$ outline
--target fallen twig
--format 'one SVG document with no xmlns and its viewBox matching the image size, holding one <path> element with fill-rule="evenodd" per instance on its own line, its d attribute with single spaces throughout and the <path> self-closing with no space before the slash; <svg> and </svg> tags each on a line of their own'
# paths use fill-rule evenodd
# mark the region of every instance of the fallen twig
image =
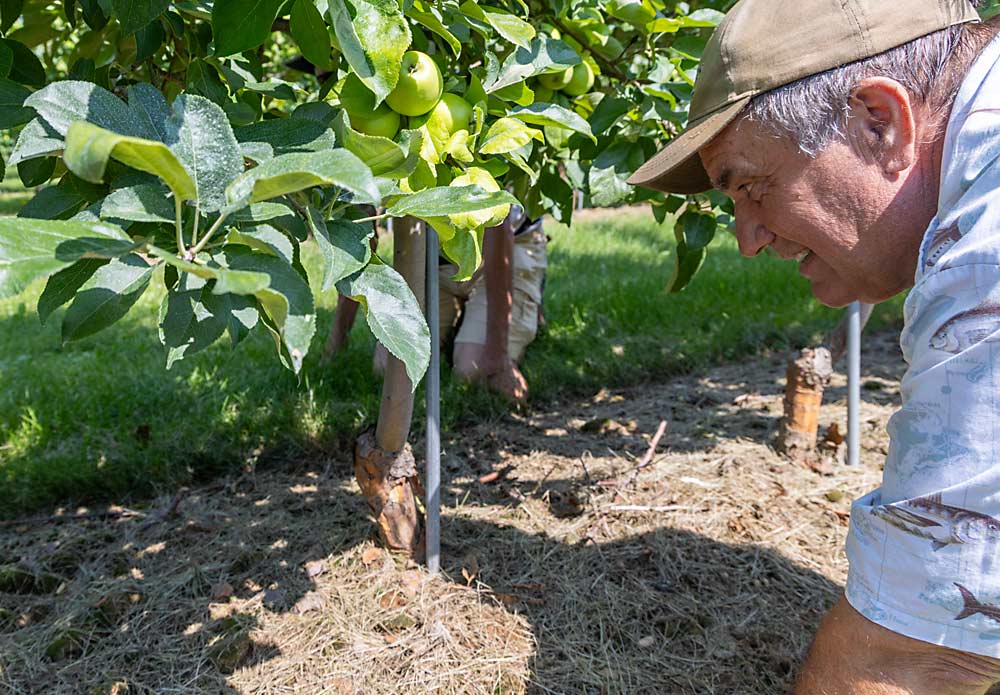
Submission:
<svg viewBox="0 0 1000 695">
<path fill-rule="evenodd" d="M 510 464 L 502 468 L 483 475 L 478 478 L 477 482 L 481 484 L 487 484 L 495 482 L 502 477 L 504 477 L 514 469 Z"/>
<path fill-rule="evenodd" d="M 559 461 L 550 467 L 546 473 L 536 484 L 528 496 L 530 497 L 534 497 L 538 491 L 556 469 L 559 465 Z"/>
<path fill-rule="evenodd" d="M 646 453 L 639 465 L 637 466 L 637 470 L 644 468 L 651 463 L 657 446 L 665 431 L 667 424 L 665 420 L 661 421 Z"/>
<path fill-rule="evenodd" d="M 629 471 L 630 475 L 629 484 L 635 479 L 639 472 L 651 464 L 658 444 L 665 432 L 668 423 L 663 419 L 660 423 L 651 441 L 646 453 L 637 465 L 636 465 Z M 603 480 L 598 481 L 597 485 L 608 488 L 614 488 L 620 486 L 620 480 L 624 474 Z"/>
</svg>

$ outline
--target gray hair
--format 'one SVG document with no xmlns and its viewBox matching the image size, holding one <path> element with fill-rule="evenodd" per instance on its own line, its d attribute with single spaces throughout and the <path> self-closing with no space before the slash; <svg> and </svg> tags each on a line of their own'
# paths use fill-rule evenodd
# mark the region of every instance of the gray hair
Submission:
<svg viewBox="0 0 1000 695">
<path fill-rule="evenodd" d="M 936 111 L 946 112 L 945 106 L 950 106 L 962 80 L 946 79 L 952 57 L 964 44 L 971 25 L 965 24 L 950 27 L 919 38 L 880 54 L 804 78 L 755 97 L 744 112 L 746 119 L 764 124 L 777 135 L 790 137 L 796 141 L 801 151 L 814 158 L 830 143 L 845 141 L 850 99 L 856 86 L 864 79 L 872 77 L 886 77 L 898 81 L 920 103 L 928 105 Z M 942 93 L 941 84 L 947 85 Z"/>
</svg>

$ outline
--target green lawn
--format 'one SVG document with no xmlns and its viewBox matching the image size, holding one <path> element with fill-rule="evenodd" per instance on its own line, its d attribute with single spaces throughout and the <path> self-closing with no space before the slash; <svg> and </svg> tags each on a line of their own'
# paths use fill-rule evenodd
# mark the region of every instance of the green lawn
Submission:
<svg viewBox="0 0 1000 695">
<path fill-rule="evenodd" d="M 131 499 L 243 466 L 257 459 L 300 460 L 347 446 L 354 431 L 373 422 L 379 402 L 379 384 L 369 371 L 373 340 L 362 320 L 355 329 L 348 349 L 331 368 L 320 367 L 319 358 L 336 301 L 333 292 L 320 298 L 318 333 L 299 380 L 279 365 L 270 336 L 255 333 L 233 352 L 226 340 L 166 371 L 155 324 L 161 291 L 151 289 L 119 324 L 92 338 L 62 346 L 59 339 L 60 311 L 41 327 L 33 306 L 43 286 L 40 282 L 21 296 L 0 302 L 0 496 L 7 501 L 0 515 L 15 515 L 52 504 Z M 836 322 L 838 313 L 816 305 L 793 264 L 765 256 L 744 261 L 728 234 L 717 239 L 706 265 L 687 291 L 675 296 L 663 292 L 671 268 L 672 229 L 658 226 L 647 212 L 624 211 L 578 223 L 571 229 L 547 222 L 545 229 L 552 238 L 545 304 L 547 328 L 529 349 L 524 367 L 536 403 L 565 394 L 661 378 L 708 363 L 813 341 Z M 443 419 L 449 429 L 468 419 L 494 415 L 502 405 L 480 390 L 451 382 L 447 368 L 443 370 Z M 875 323 L 895 322 L 899 314 L 898 302 L 876 311 Z"/>
<path fill-rule="evenodd" d="M 6 168 L 4 176 L 0 182 L 0 216 L 16 215 L 22 206 L 33 196 L 33 192 L 25 189 L 19 178 L 15 167 Z M 2 153 L 5 159 L 8 153 Z"/>
</svg>

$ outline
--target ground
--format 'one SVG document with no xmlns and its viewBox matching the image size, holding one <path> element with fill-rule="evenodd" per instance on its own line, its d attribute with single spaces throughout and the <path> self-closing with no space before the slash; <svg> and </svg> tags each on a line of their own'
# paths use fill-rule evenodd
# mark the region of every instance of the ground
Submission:
<svg viewBox="0 0 1000 695">
<path fill-rule="evenodd" d="M 885 422 L 898 403 L 902 364 L 895 332 L 866 335 L 863 370 L 862 465 L 852 469 L 832 460 L 813 468 L 784 461 L 771 447 L 780 414 L 786 354 L 772 354 L 623 390 L 609 390 L 450 432 L 444 443 L 443 575 L 435 578 L 376 546 L 350 471 L 349 451 L 330 451 L 327 459 L 259 468 L 132 509 L 59 510 L 52 518 L 27 519 L 1 527 L 0 690 L 15 693 L 353 693 L 632 694 L 779 693 L 789 685 L 819 619 L 839 594 L 848 567 L 842 549 L 851 499 L 877 486 L 887 443 Z M 829 389 L 821 417 L 821 433 L 833 422 L 846 429 L 846 380 L 839 374 Z M 639 465 L 661 420 L 667 427 L 650 466 Z"/>
</svg>

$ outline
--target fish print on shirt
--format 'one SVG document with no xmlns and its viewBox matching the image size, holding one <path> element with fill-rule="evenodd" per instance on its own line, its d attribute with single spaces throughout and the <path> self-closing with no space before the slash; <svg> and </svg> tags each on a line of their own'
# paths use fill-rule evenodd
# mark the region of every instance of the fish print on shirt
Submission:
<svg viewBox="0 0 1000 695">
<path fill-rule="evenodd" d="M 962 610 L 954 619 L 956 621 L 965 619 L 974 615 L 980 614 L 996 622 L 1000 623 L 1000 606 L 991 605 L 980 602 L 972 593 L 972 592 L 961 584 L 954 583 L 961 593 L 964 601 L 964 606 Z"/>
<path fill-rule="evenodd" d="M 855 525 L 856 533 L 856 538 L 861 545 L 870 546 L 877 546 L 884 543 L 886 532 L 883 528 L 874 523 L 871 516 L 862 513 L 856 514 L 852 513 L 851 521 Z"/>
<path fill-rule="evenodd" d="M 943 503 L 940 494 L 917 498 L 874 508 L 872 512 L 894 526 L 914 535 L 930 540 L 935 551 L 951 545 L 960 545 L 984 543 L 997 543 L 1000 539 L 1000 520 L 989 515 Z"/>
<path fill-rule="evenodd" d="M 941 326 L 931 337 L 929 343 L 930 347 L 953 354 L 958 354 L 984 341 L 995 342 L 1000 341 L 1000 303 L 990 302 L 958 314 Z"/>
<path fill-rule="evenodd" d="M 963 235 L 957 223 L 955 223 L 947 227 L 936 230 L 930 239 L 924 257 L 924 269 L 932 268 L 941 258 L 945 252 L 961 239 Z"/>
</svg>

